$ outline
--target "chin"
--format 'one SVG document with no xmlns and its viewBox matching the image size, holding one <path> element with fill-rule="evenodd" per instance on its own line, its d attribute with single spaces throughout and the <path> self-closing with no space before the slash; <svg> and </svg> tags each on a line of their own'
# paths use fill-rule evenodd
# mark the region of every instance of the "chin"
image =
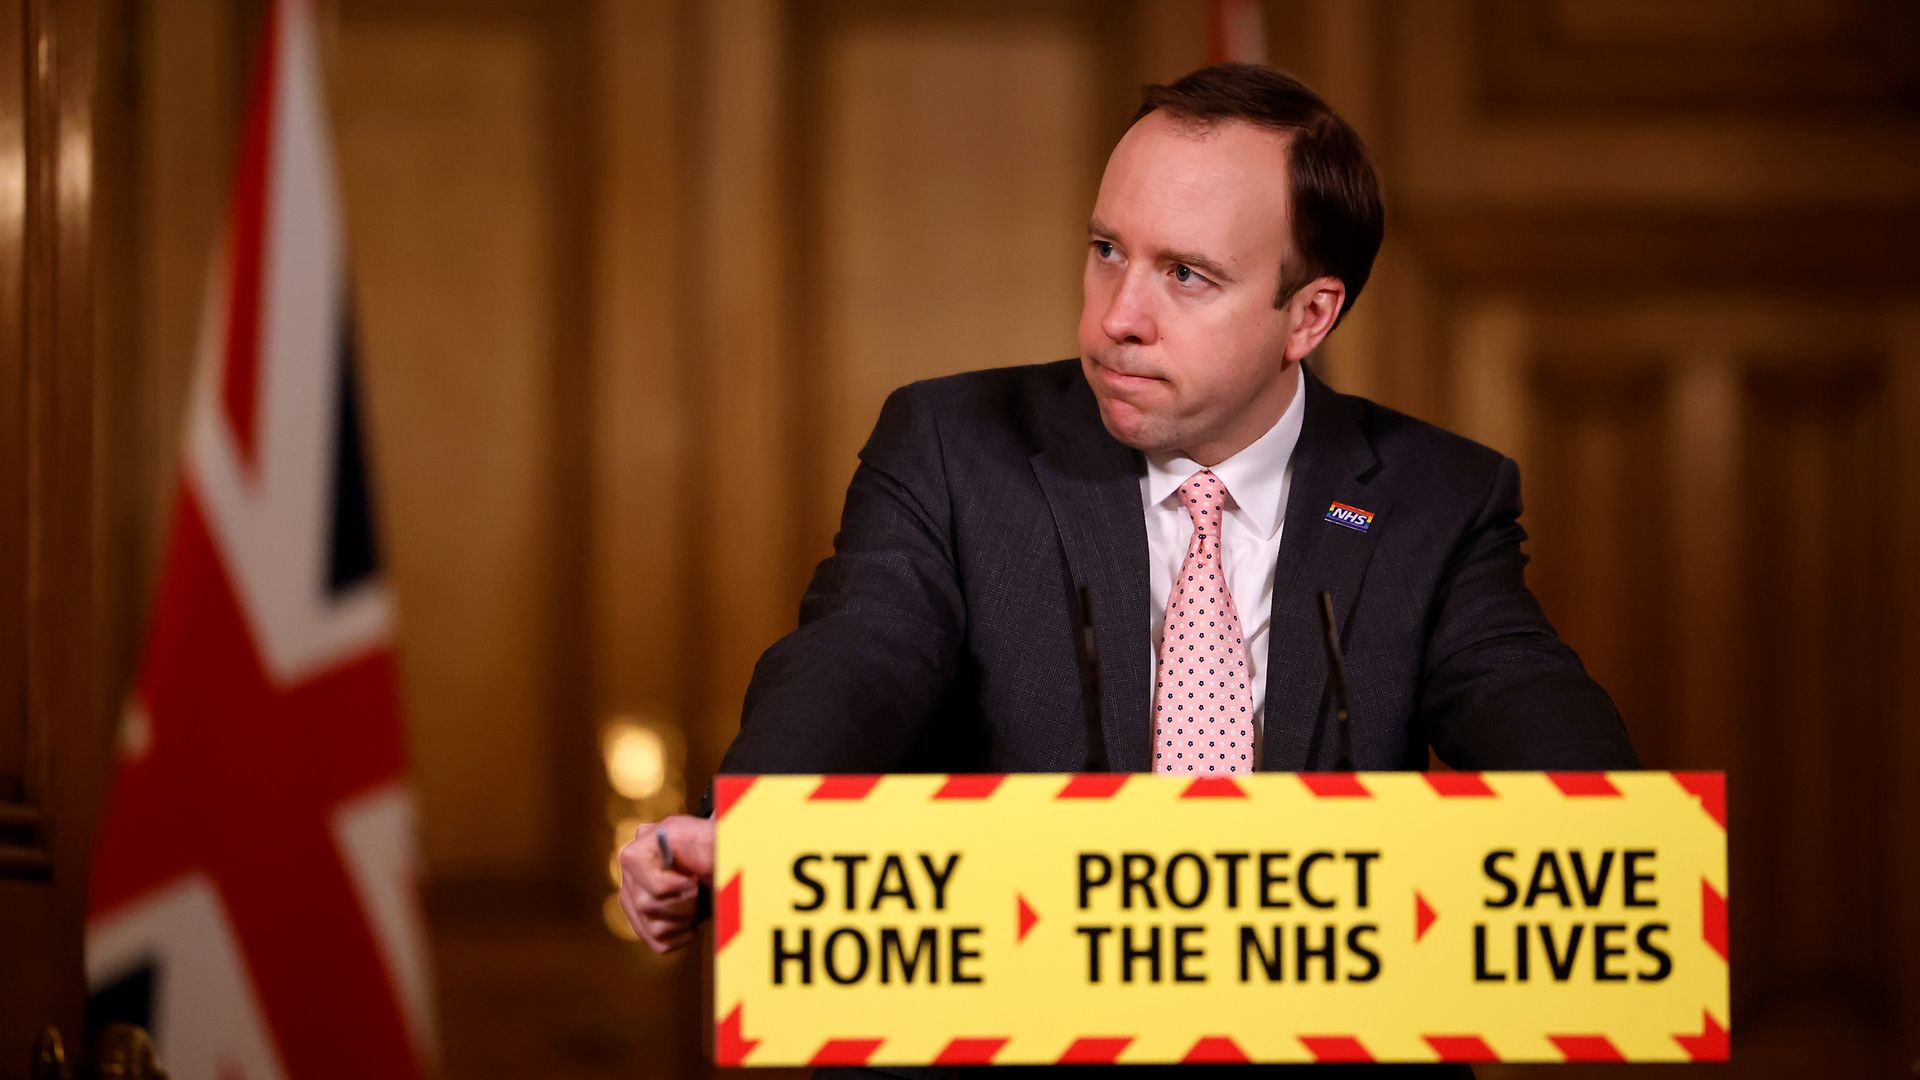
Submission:
<svg viewBox="0 0 1920 1080">
<path fill-rule="evenodd" d="M 1113 399 L 1100 398 L 1099 409 L 1103 425 L 1112 437 L 1127 447 L 1145 452 L 1162 450 L 1166 441 L 1162 426 L 1133 406 Z"/>
</svg>

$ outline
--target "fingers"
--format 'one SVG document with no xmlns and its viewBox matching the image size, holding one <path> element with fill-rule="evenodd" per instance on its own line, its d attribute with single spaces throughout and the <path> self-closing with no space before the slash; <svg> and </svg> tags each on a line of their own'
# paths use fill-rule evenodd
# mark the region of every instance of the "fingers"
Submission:
<svg viewBox="0 0 1920 1080">
<path fill-rule="evenodd" d="M 697 883 L 695 877 L 678 869 L 669 869 L 664 866 L 655 835 L 661 825 L 650 823 L 639 827 L 633 840 L 622 848 L 620 855 L 623 883 L 631 882 L 644 893 L 655 896 L 678 893 L 692 889 Z"/>
<path fill-rule="evenodd" d="M 666 867 L 659 839 L 666 822 L 641 826 L 620 853 L 621 882 L 618 903 L 637 936 L 658 954 L 682 948 L 695 937 L 698 879 L 691 873 L 693 866 L 679 867 L 681 846 L 673 842 L 674 870 Z M 697 834 L 689 850 L 711 852 L 710 842 L 701 848 Z M 681 818 L 686 822 L 697 822 L 703 819 Z"/>
<path fill-rule="evenodd" d="M 636 896 L 633 906 L 636 913 L 643 916 L 665 919 L 676 919 L 691 922 L 696 908 L 697 892 L 690 890 L 683 893 L 660 896 Z"/>
<path fill-rule="evenodd" d="M 642 939 L 658 954 L 664 954 L 684 948 L 694 939 L 696 932 L 694 927 L 690 926 L 652 938 Z"/>
<path fill-rule="evenodd" d="M 689 920 L 660 919 L 638 914 L 624 891 L 621 896 L 621 906 L 636 934 L 642 942 L 658 954 L 664 954 L 682 948 L 692 941 L 696 933 L 696 926 Z"/>
<path fill-rule="evenodd" d="M 714 824 L 710 819 L 674 814 L 660 823 L 667 837 L 672 850 L 675 869 L 710 883 L 713 875 Z"/>
</svg>

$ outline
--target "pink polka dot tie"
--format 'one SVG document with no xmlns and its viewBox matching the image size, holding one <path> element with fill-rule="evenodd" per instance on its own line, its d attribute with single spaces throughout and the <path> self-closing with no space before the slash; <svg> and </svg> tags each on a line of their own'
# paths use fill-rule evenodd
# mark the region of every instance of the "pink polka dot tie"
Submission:
<svg viewBox="0 0 1920 1080">
<path fill-rule="evenodd" d="M 1181 485 L 1177 492 L 1192 518 L 1194 529 L 1170 597 L 1159 654 L 1154 703 L 1155 772 L 1222 774 L 1252 771 L 1252 705 L 1242 627 L 1226 581 L 1219 539 L 1226 489 L 1210 470 L 1201 470 Z"/>
</svg>

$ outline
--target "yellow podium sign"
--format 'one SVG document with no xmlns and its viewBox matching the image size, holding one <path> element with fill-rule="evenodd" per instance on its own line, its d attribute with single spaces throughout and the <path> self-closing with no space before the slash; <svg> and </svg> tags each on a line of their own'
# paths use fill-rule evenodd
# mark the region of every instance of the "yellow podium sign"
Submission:
<svg viewBox="0 0 1920 1080">
<path fill-rule="evenodd" d="M 1729 1044 L 1724 779 L 1718 772 L 1252 774 L 1219 779 L 1127 774 L 1046 775 L 724 776 L 716 780 L 715 1057 L 721 1065 L 1726 1060 Z"/>
</svg>

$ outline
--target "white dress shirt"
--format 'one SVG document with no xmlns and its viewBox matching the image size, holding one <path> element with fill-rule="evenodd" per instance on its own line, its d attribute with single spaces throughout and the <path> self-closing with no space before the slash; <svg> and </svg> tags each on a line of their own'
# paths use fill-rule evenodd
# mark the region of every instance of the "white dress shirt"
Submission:
<svg viewBox="0 0 1920 1080">
<path fill-rule="evenodd" d="M 1250 672 L 1256 748 L 1263 725 L 1268 646 L 1275 575 L 1292 472 L 1292 457 L 1304 423 L 1304 375 L 1296 370 L 1296 385 L 1291 403 L 1274 426 L 1247 447 L 1211 468 L 1228 492 L 1220 541 L 1227 584 L 1240 619 Z M 1148 544 L 1150 572 L 1150 645 L 1156 673 L 1167 604 L 1193 531 L 1191 516 L 1175 495 L 1179 486 L 1205 467 L 1178 452 L 1146 453 L 1147 469 L 1140 482 Z"/>
</svg>

